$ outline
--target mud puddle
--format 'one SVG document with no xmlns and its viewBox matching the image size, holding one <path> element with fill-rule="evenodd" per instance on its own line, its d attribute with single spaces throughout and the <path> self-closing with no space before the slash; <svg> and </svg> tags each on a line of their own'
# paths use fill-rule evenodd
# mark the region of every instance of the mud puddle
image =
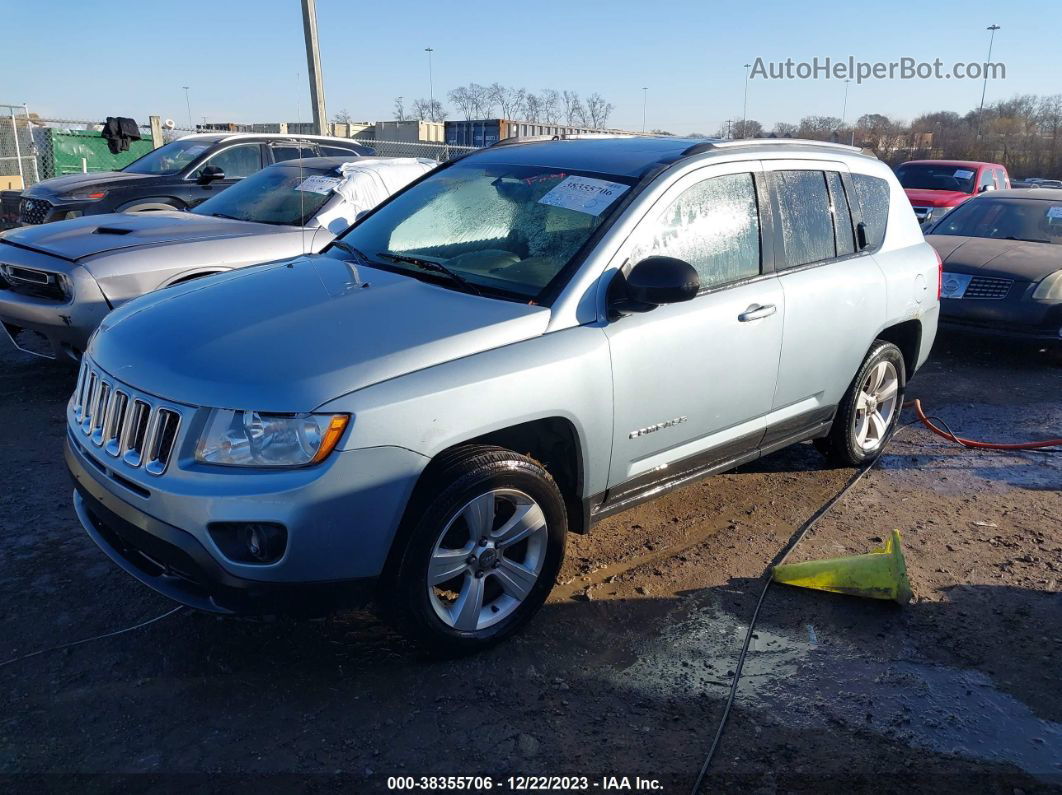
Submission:
<svg viewBox="0 0 1062 795">
<path fill-rule="evenodd" d="M 1062 775 L 1062 724 L 1037 717 L 1025 703 L 1004 692 L 983 672 L 933 664 L 913 659 L 884 660 L 863 655 L 840 639 L 829 635 L 831 629 L 808 624 L 799 637 L 757 628 L 743 670 L 736 701 L 737 708 L 757 714 L 766 723 L 776 723 L 790 728 L 871 732 L 915 748 L 991 763 L 1010 763 L 1032 775 L 1056 779 Z M 668 627 L 654 643 L 638 652 L 636 661 L 622 671 L 614 671 L 617 685 L 638 692 L 672 696 L 681 692 L 697 697 L 725 698 L 748 626 L 701 598 L 686 620 Z"/>
</svg>

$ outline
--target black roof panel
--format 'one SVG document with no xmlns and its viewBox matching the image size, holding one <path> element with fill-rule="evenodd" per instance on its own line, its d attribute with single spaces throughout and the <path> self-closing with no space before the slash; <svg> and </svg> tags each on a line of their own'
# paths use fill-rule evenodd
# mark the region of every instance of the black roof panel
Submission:
<svg viewBox="0 0 1062 795">
<path fill-rule="evenodd" d="M 539 141 L 493 146 L 471 154 L 466 157 L 478 164 L 495 163 L 499 164 L 544 166 L 640 178 L 656 165 L 662 163 L 668 164 L 677 161 L 685 150 L 706 140 L 671 137 L 615 137 Z"/>
</svg>

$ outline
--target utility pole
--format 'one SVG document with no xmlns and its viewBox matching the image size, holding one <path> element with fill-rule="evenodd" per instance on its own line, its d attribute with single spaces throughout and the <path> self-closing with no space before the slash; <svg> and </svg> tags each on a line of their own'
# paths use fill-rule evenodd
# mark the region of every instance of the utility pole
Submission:
<svg viewBox="0 0 1062 795">
<path fill-rule="evenodd" d="M 982 95 L 978 114 L 977 135 L 979 141 L 981 137 L 981 128 L 984 104 L 987 86 L 987 65 L 991 60 L 991 56 L 994 40 L 995 32 L 1002 28 L 994 24 L 985 28 L 990 32 L 990 42 L 985 66 Z"/>
<path fill-rule="evenodd" d="M 188 122 L 189 130 L 194 131 L 194 126 L 192 120 L 192 116 L 190 108 L 189 90 L 190 86 L 182 86 L 185 93 L 186 101 L 186 106 L 188 118 Z"/>
<path fill-rule="evenodd" d="M 642 134 L 646 133 L 646 113 L 647 93 L 648 87 L 642 87 L 643 95 Z"/>
<path fill-rule="evenodd" d="M 301 0 L 304 26 L 305 43 L 307 55 L 309 84 L 313 118 L 314 130 L 317 135 L 328 135 L 328 120 L 326 110 L 317 31 L 317 24 L 315 0 Z"/>
<path fill-rule="evenodd" d="M 432 122 L 435 122 L 435 110 L 433 90 L 432 59 L 433 48 L 429 47 L 424 49 L 428 56 L 429 91 L 429 110 Z"/>
<path fill-rule="evenodd" d="M 843 128 L 846 119 L 847 99 L 850 81 L 850 79 L 845 79 L 844 97 L 842 110 L 841 123 L 841 128 Z"/>
<path fill-rule="evenodd" d="M 747 134 L 747 113 L 748 87 L 751 64 L 744 64 L 745 71 L 744 96 L 742 120 L 741 137 L 744 138 L 748 137 Z"/>
</svg>

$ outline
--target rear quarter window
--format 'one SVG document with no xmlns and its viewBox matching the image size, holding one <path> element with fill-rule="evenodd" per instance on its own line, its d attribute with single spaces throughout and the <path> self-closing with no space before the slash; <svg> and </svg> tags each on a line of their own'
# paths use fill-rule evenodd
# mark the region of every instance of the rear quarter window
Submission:
<svg viewBox="0 0 1062 795">
<path fill-rule="evenodd" d="M 861 210 L 862 220 L 865 226 L 868 250 L 874 250 L 881 246 L 885 236 L 889 216 L 890 198 L 890 186 L 886 180 L 868 175 L 854 173 L 850 175 L 856 199 Z"/>
</svg>

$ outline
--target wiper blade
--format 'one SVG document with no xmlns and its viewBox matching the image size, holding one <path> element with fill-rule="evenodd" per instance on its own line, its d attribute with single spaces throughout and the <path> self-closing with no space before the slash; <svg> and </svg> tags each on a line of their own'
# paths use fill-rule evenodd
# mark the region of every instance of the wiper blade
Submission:
<svg viewBox="0 0 1062 795">
<path fill-rule="evenodd" d="M 367 265 L 371 265 L 373 264 L 369 257 L 355 247 L 340 240 L 333 240 L 332 245 L 347 253 L 352 255 L 360 261 L 360 264 Z"/>
<path fill-rule="evenodd" d="M 222 213 L 210 213 L 211 217 L 215 217 L 220 218 L 232 220 L 238 220 L 243 221 L 244 219 Z"/>
<path fill-rule="evenodd" d="M 394 261 L 407 263 L 427 271 L 444 274 L 466 291 L 479 296 L 483 295 L 482 291 L 455 271 L 437 262 L 412 256 L 384 251 L 386 252 L 378 252 L 378 256 L 385 257 Z"/>
</svg>

